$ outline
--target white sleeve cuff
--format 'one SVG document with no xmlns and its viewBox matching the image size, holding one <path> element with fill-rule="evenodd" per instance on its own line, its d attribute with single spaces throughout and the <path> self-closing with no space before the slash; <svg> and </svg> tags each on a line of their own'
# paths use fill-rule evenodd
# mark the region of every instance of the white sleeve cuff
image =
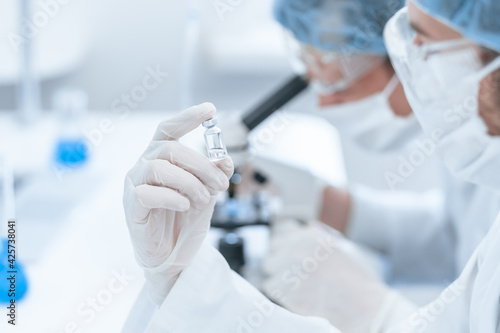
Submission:
<svg viewBox="0 0 500 333">
<path fill-rule="evenodd" d="M 391 291 L 386 297 L 379 311 L 370 328 L 370 333 L 381 333 L 386 332 L 395 325 L 405 320 L 419 308 L 416 305 L 412 303 L 395 291 Z"/>
<path fill-rule="evenodd" d="M 159 309 L 154 315 L 146 332 L 174 332 L 179 333 L 204 332 L 249 331 L 257 333 L 294 332 L 318 332 L 339 333 L 326 320 L 312 317 L 305 317 L 293 314 L 271 302 L 245 280 L 231 270 L 222 256 L 211 246 L 204 244 L 191 264 L 182 272 L 175 285 Z"/>
<path fill-rule="evenodd" d="M 352 203 L 351 211 L 346 233 L 348 238 L 382 252 L 386 252 L 389 250 L 387 247 L 393 237 L 390 233 L 394 229 L 394 215 L 395 205 L 393 210 L 386 208 L 387 204 L 381 197 L 380 191 L 376 191 L 363 186 L 356 186 L 351 189 Z"/>
</svg>

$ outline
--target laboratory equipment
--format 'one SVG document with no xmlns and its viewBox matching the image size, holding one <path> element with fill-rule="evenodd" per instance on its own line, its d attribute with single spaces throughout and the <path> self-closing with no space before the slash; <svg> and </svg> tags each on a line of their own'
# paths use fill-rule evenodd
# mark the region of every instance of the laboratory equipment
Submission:
<svg viewBox="0 0 500 333">
<path fill-rule="evenodd" d="M 211 222 L 212 227 L 224 230 L 223 234 L 218 241 L 218 248 L 221 253 L 226 259 L 231 268 L 236 272 L 240 272 L 246 262 L 245 257 L 245 240 L 236 232 L 240 228 L 250 226 L 269 225 L 271 221 L 272 211 L 269 197 L 265 190 L 242 194 L 237 194 L 237 188 L 240 184 L 242 180 L 241 174 L 236 172 L 230 179 L 230 185 L 222 200 L 218 200 L 215 207 Z M 257 171 L 252 172 L 252 178 L 263 187 L 269 182 L 266 177 Z"/>
<path fill-rule="evenodd" d="M 0 230 L 0 303 L 11 304 L 11 300 L 19 301 L 25 296 L 28 289 L 28 282 L 25 273 L 24 266 L 19 261 L 18 252 L 17 224 L 21 222 L 15 220 L 15 205 L 14 176 L 12 166 L 8 159 L 0 156 L 0 185 L 3 189 L 0 193 L 1 197 L 0 216 L 2 218 Z"/>
<path fill-rule="evenodd" d="M 228 155 L 223 139 L 223 135 L 221 129 L 217 125 L 218 121 L 216 116 L 215 116 L 201 124 L 207 129 L 204 134 L 205 140 L 208 156 L 211 161 L 218 161 L 223 159 L 227 157 Z"/>
<path fill-rule="evenodd" d="M 192 105 L 193 97 L 193 88 L 196 78 L 196 66 L 194 65 L 199 55 L 198 46 L 200 43 L 200 0 L 189 0 L 186 14 L 187 18 L 183 41 L 181 61 L 180 68 L 181 72 L 180 79 L 180 89 L 179 100 L 181 109 L 184 109 Z"/>
<path fill-rule="evenodd" d="M 211 223 L 212 227 L 222 229 L 224 233 L 219 240 L 219 250 L 224 256 L 233 270 L 239 272 L 245 263 L 244 252 L 244 240 L 238 234 L 238 229 L 243 227 L 263 225 L 269 225 L 273 215 L 274 198 L 267 192 L 266 187 L 269 178 L 274 180 L 286 178 L 282 192 L 283 196 L 289 201 L 297 204 L 296 208 L 288 207 L 290 212 L 296 212 L 304 207 L 302 198 L 288 200 L 296 195 L 296 191 L 283 190 L 289 182 L 288 176 L 297 174 L 294 167 L 277 161 L 269 161 L 262 157 L 250 156 L 248 138 L 249 133 L 274 113 L 304 91 L 309 85 L 308 81 L 300 75 L 295 75 L 273 93 L 243 115 L 226 121 L 224 129 L 227 134 L 226 138 L 227 150 L 235 163 L 235 172 L 230 181 L 230 186 L 227 192 L 217 201 Z M 257 184 L 260 190 L 252 193 L 241 194 L 238 189 L 244 174 Z M 253 171 L 247 173 L 243 171 L 249 166 L 253 167 Z M 307 177 L 306 183 L 311 185 L 311 180 Z"/>
<path fill-rule="evenodd" d="M 82 131 L 82 122 L 87 111 L 88 97 L 84 91 L 78 89 L 68 88 L 64 88 L 56 92 L 53 103 L 60 121 L 60 133 L 56 144 L 54 160 L 57 166 L 67 168 L 76 168 L 81 166 L 89 159 L 89 148 Z"/>
<path fill-rule="evenodd" d="M 31 122 L 40 116 L 40 95 L 38 81 L 35 72 L 34 42 L 33 38 L 25 38 L 20 48 L 20 55 L 21 59 L 20 64 L 20 76 L 18 92 L 18 96 L 19 114 L 21 121 L 27 122 Z M 22 0 L 19 2 L 20 6 L 20 18 L 19 23 L 20 31 L 22 31 L 26 22 L 31 20 L 32 14 L 31 0 Z"/>
<path fill-rule="evenodd" d="M 255 107 L 249 110 L 243 118 L 242 122 L 247 128 L 249 132 L 254 129 L 276 111 L 277 111 L 296 97 L 308 87 L 309 83 L 302 75 L 296 75 L 289 80 Z"/>
</svg>

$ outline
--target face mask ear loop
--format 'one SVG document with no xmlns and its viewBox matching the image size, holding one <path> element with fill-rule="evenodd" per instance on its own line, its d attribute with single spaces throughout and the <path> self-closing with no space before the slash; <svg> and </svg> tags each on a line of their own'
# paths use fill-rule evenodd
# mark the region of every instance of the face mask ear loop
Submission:
<svg viewBox="0 0 500 333">
<path fill-rule="evenodd" d="M 382 92 L 382 95 L 388 100 L 393 94 L 400 82 L 400 81 L 396 74 L 394 74 L 394 75 L 386 86 Z"/>
<path fill-rule="evenodd" d="M 499 69 L 500 69 L 500 56 L 497 57 L 497 58 L 481 69 L 476 73 L 466 77 L 457 84 L 460 86 L 466 86 L 467 83 L 471 83 L 478 84 L 486 77 L 490 74 Z M 444 94 L 448 94 L 445 96 L 449 96 L 452 92 L 448 91 Z M 475 92 L 475 93 L 477 97 L 478 91 Z"/>
<path fill-rule="evenodd" d="M 470 80 L 474 80 L 475 82 L 479 82 L 485 78 L 487 76 L 500 68 L 500 57 L 499 55 L 496 59 L 491 62 L 477 73 L 477 74 L 470 78 Z M 475 119 L 480 122 L 484 125 L 484 120 L 482 119 L 472 117 L 466 120 L 467 125 L 465 126 L 473 126 L 474 124 L 474 119 Z M 448 138 L 449 138 L 451 133 L 449 133 L 449 134 L 442 138 L 440 142 L 447 142 Z M 476 112 L 476 116 L 479 117 L 479 116 Z M 485 129 L 486 131 L 486 126 Z"/>
<path fill-rule="evenodd" d="M 442 51 L 450 51 L 459 50 L 460 48 L 470 46 L 472 42 L 465 38 L 458 39 L 447 41 L 436 42 L 429 44 L 425 44 L 421 46 L 421 53 L 425 55 L 430 54 L 438 53 Z"/>
<path fill-rule="evenodd" d="M 471 78 L 478 82 L 482 81 L 483 79 L 500 68 L 500 56 L 498 56 L 498 57 L 483 68 L 475 75 Z"/>
</svg>

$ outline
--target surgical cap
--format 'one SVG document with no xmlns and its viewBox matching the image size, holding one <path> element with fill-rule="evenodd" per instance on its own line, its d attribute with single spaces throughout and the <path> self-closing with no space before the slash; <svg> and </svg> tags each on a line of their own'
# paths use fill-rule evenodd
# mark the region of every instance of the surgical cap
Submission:
<svg viewBox="0 0 500 333">
<path fill-rule="evenodd" d="M 386 54 L 383 38 L 383 30 L 386 23 L 404 4 L 404 0 L 275 0 L 274 7 L 274 16 L 281 25 L 292 33 L 297 40 L 323 51 L 348 52 L 379 54 Z"/>
<path fill-rule="evenodd" d="M 458 31 L 464 36 L 478 44 L 494 50 L 500 52 L 500 0 L 411 0 L 421 9 L 428 14 L 438 19 L 449 26 Z"/>
</svg>

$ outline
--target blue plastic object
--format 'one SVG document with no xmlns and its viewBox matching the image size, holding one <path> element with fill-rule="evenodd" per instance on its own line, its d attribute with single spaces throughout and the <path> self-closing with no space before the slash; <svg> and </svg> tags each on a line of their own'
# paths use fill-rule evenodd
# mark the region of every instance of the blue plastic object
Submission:
<svg viewBox="0 0 500 333">
<path fill-rule="evenodd" d="M 56 146 L 55 159 L 57 164 L 72 168 L 78 167 L 84 164 L 88 159 L 89 154 L 88 149 L 86 142 L 82 139 L 60 139 Z"/>
<path fill-rule="evenodd" d="M 0 304 L 10 304 L 12 298 L 17 302 L 24 298 L 28 290 L 28 283 L 23 266 L 19 262 L 17 256 L 16 256 L 13 268 L 10 265 L 7 249 L 8 249 L 8 240 L 4 238 L 5 239 L 1 239 L 2 245 L 0 249 Z M 15 286 L 15 297 L 12 293 L 11 282 L 14 282 Z M 11 275 L 15 275 L 15 282 L 8 279 Z M 13 271 L 17 273 L 8 273 Z"/>
</svg>

